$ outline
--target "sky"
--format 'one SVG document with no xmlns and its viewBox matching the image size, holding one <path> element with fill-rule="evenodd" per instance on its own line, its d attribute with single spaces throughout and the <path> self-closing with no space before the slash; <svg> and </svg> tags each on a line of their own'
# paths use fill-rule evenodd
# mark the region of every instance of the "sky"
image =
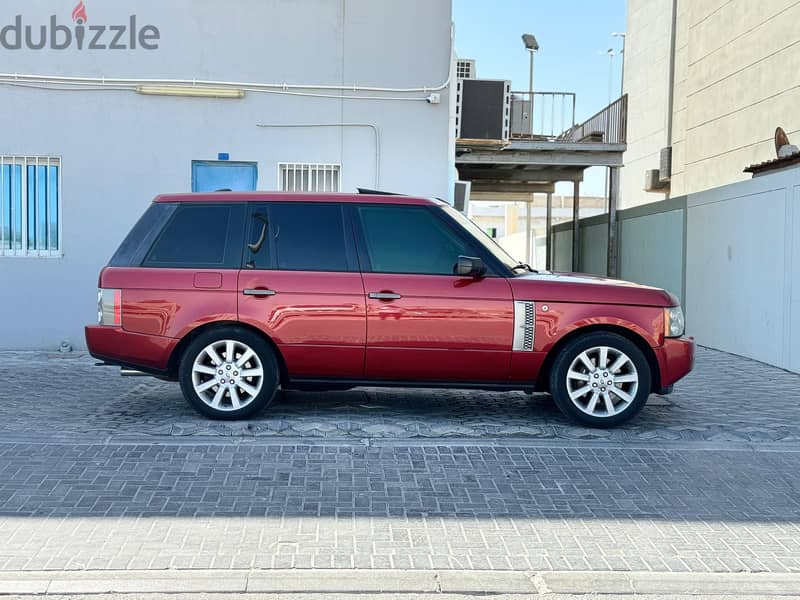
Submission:
<svg viewBox="0 0 800 600">
<path fill-rule="evenodd" d="M 529 84 L 529 56 L 522 43 L 521 35 L 528 32 L 535 35 L 540 47 L 535 57 L 534 74 L 534 91 L 568 91 L 576 93 L 576 121 L 581 122 L 607 106 L 609 94 L 609 58 L 606 52 L 610 47 L 619 52 L 622 45 L 622 38 L 612 37 L 612 32 L 624 32 L 626 23 L 626 0 L 453 0 L 453 19 L 455 23 L 456 52 L 459 57 L 476 59 L 477 77 L 483 79 L 507 79 L 512 81 L 512 89 L 526 91 Z M 602 195 L 604 175 L 602 168 L 586 174 L 581 195 Z M 611 75 L 613 100 L 619 96 L 621 79 L 621 56 L 616 56 Z M 571 193 L 571 185 L 560 184 L 556 193 Z"/>
</svg>

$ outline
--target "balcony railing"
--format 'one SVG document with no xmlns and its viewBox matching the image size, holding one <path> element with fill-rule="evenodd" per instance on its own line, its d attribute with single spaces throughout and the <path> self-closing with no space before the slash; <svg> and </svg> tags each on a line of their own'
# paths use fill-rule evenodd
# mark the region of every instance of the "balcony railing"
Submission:
<svg viewBox="0 0 800 600">
<path fill-rule="evenodd" d="M 533 108 L 531 112 L 531 92 L 511 92 L 511 113 L 510 130 L 512 138 L 526 138 L 555 139 L 575 126 L 575 93 L 569 92 L 533 92 Z M 531 116 L 533 123 L 533 129 L 531 125 Z"/>
<path fill-rule="evenodd" d="M 578 142 L 593 141 L 607 143 L 626 143 L 627 115 L 627 93 L 582 123 L 574 126 L 559 136 L 559 141 Z"/>
</svg>

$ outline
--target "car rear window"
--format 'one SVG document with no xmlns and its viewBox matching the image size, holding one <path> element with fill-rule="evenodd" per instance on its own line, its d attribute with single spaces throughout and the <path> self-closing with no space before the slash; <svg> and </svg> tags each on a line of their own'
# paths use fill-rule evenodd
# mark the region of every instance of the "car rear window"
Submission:
<svg viewBox="0 0 800 600">
<path fill-rule="evenodd" d="M 130 231 L 110 260 L 109 265 L 115 267 L 128 267 L 141 265 L 144 256 L 161 230 L 163 226 L 171 217 L 177 208 L 177 204 L 161 203 L 152 203 Z"/>
<path fill-rule="evenodd" d="M 198 268 L 239 268 L 241 260 L 241 230 L 244 206 L 236 204 L 217 205 L 207 204 L 182 204 L 177 208 L 148 253 L 144 261 L 144 266 L 153 267 Z"/>
</svg>

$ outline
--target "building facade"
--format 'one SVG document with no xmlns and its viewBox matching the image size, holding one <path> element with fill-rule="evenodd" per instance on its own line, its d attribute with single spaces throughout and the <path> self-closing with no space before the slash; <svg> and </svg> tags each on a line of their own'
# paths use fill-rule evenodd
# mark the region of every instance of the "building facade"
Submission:
<svg viewBox="0 0 800 600">
<path fill-rule="evenodd" d="M 800 59 L 795 49 L 800 37 L 795 24 L 800 16 L 800 5 L 791 0 L 629 0 L 625 63 L 624 91 L 628 94 L 628 145 L 622 177 L 622 206 L 627 207 L 703 191 L 750 178 L 742 168 L 775 157 L 773 138 L 776 127 L 782 126 L 794 144 L 800 137 Z M 660 190 L 645 192 L 646 171 L 660 169 Z M 661 149 L 671 149 L 671 165 L 663 172 Z"/>
<path fill-rule="evenodd" d="M 56 348 L 63 341 L 82 347 L 82 325 L 96 320 L 97 273 L 156 193 L 225 189 L 355 191 L 360 186 L 450 199 L 455 171 L 450 84 L 452 55 L 450 2 L 349 0 L 241 0 L 230 4 L 210 0 L 140 1 L 133 3 L 69 2 L 61 0 L 8 0 L 0 17 L 0 97 L 5 108 L 0 114 L 0 312 L 0 349 Z"/>
</svg>

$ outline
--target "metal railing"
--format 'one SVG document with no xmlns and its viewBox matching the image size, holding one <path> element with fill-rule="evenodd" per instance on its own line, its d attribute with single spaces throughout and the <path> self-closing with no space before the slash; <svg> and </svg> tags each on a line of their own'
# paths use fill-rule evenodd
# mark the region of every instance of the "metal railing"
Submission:
<svg viewBox="0 0 800 600">
<path fill-rule="evenodd" d="M 592 141 L 607 143 L 626 143 L 627 117 L 627 93 L 582 123 L 574 126 L 559 136 L 559 141 L 579 142 Z"/>
<path fill-rule="evenodd" d="M 512 138 L 521 138 L 542 137 L 550 139 L 554 139 L 575 126 L 575 113 L 576 95 L 572 92 L 533 92 L 533 108 L 531 112 L 531 92 L 519 92 L 511 91 L 510 133 Z M 531 116 L 533 120 L 533 131 L 531 127 Z"/>
</svg>

